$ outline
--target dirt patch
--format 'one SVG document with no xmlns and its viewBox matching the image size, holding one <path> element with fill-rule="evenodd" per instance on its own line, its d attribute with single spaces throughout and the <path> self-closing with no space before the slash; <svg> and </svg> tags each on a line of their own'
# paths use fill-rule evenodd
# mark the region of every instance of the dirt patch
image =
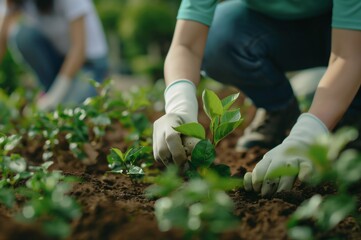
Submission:
<svg viewBox="0 0 361 240">
<path fill-rule="evenodd" d="M 106 173 L 107 169 L 106 155 L 110 147 L 116 147 L 125 148 L 124 137 L 128 132 L 116 124 L 108 133 L 101 146 L 93 146 L 96 151 L 96 161 L 89 164 L 84 164 L 78 160 L 74 159 L 66 148 L 58 152 L 53 169 L 61 169 L 65 174 L 78 177 L 81 181 L 74 186 L 71 195 L 75 197 L 82 207 L 82 216 L 72 223 L 72 234 L 69 239 L 89 240 L 94 239 L 181 239 L 182 235 L 180 231 L 175 230 L 165 233 L 159 231 L 153 212 L 154 202 L 144 197 L 143 193 L 148 184 L 140 183 L 133 184 L 128 177 L 120 175 Z M 241 220 L 236 230 L 222 235 L 221 239 L 287 239 L 286 224 L 290 216 L 302 201 L 317 193 L 324 195 L 333 193 L 335 189 L 330 186 L 322 186 L 315 189 L 298 184 L 293 190 L 276 194 L 271 198 L 265 199 L 254 193 L 249 193 L 242 190 L 229 193 L 235 203 L 235 213 Z M 217 149 L 217 162 L 226 164 L 230 166 L 233 174 L 242 175 L 247 171 L 251 170 L 267 150 L 254 148 L 244 153 L 235 152 L 234 147 L 238 138 L 242 133 L 241 128 L 220 143 Z M 30 239 L 49 239 L 39 231 L 38 226 L 18 223 L 11 218 L 9 210 L 0 205 L 0 240 L 11 239 L 17 240 Z M 332 237 L 339 237 L 343 239 L 361 239 L 361 230 L 355 219 L 350 217 L 345 220 L 327 235 L 320 235 L 318 239 L 328 239 Z M 41 155 L 41 138 L 34 141 L 23 140 L 23 154 L 34 163 Z M 207 120 L 203 114 L 200 120 L 204 125 L 208 124 Z M 255 109 L 249 109 L 249 117 Z"/>
</svg>

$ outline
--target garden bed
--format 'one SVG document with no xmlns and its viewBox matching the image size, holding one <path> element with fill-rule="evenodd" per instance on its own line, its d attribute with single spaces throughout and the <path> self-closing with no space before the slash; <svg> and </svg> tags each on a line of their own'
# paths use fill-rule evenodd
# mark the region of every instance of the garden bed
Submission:
<svg viewBox="0 0 361 240">
<path fill-rule="evenodd" d="M 92 146 L 96 150 L 89 154 L 94 161 L 89 161 L 85 164 L 74 158 L 65 145 L 57 154 L 51 169 L 63 170 L 63 174 L 77 177 L 81 180 L 73 186 L 70 195 L 76 198 L 81 207 L 82 214 L 80 218 L 71 223 L 72 233 L 67 239 L 181 239 L 183 235 L 180 230 L 172 230 L 168 232 L 159 232 L 154 214 L 154 201 L 147 199 L 144 195 L 144 191 L 150 184 L 142 182 L 132 182 L 129 177 L 125 175 L 109 173 L 108 164 L 106 157 L 111 147 L 125 149 L 124 137 L 127 131 L 118 124 L 113 124 L 108 130 L 101 146 Z M 293 190 L 276 194 L 271 198 L 263 198 L 256 194 L 238 190 L 229 193 L 235 204 L 234 214 L 239 217 L 240 222 L 236 229 L 223 234 L 220 239 L 287 239 L 287 222 L 290 216 L 302 202 L 317 193 L 325 195 L 334 193 L 335 189 L 330 185 L 325 185 L 315 188 L 304 186 L 298 183 Z M 242 176 L 247 171 L 252 170 L 254 166 L 260 159 L 265 150 L 256 148 L 244 153 L 239 153 L 234 150 L 237 139 L 242 133 L 242 129 L 238 129 L 220 143 L 217 149 L 217 162 L 230 165 L 232 174 Z M 11 217 L 16 208 L 9 210 L 0 204 L 0 239 L 52 239 L 42 234 L 39 226 L 33 223 L 29 224 L 20 223 Z M 343 239 L 361 239 L 361 230 L 355 219 L 348 217 L 335 228 L 326 234 L 316 236 L 321 239 L 329 239 L 334 236 Z M 43 142 L 32 139 L 23 139 L 24 149 L 17 150 L 32 161 L 37 162 L 41 155 Z M 201 116 L 201 122 L 207 125 L 207 119 L 202 111 Z M 356 189 L 357 196 L 361 198 L 361 189 Z M 249 116 L 253 115 L 253 110 L 249 109 Z M 159 163 L 155 168 L 163 168 Z M 153 120 L 160 114 L 152 116 Z"/>
</svg>

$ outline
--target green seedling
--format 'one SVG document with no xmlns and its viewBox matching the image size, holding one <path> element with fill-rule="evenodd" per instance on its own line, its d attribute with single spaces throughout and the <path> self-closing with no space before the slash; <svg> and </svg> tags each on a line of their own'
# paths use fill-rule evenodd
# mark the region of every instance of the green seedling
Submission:
<svg viewBox="0 0 361 240">
<path fill-rule="evenodd" d="M 146 194 L 149 198 L 162 197 L 155 202 L 155 214 L 158 222 L 158 226 L 161 231 L 167 231 L 173 228 L 183 229 L 184 233 L 184 239 L 219 239 L 219 234 L 231 229 L 237 225 L 238 219 L 232 214 L 234 206 L 232 201 L 225 191 L 227 191 L 238 187 L 242 184 L 241 180 L 220 177 L 209 170 L 203 171 L 203 178 L 196 178 L 192 179 L 188 182 L 183 182 L 177 173 L 177 168 L 174 166 L 170 166 L 165 173 L 156 178 L 155 183 L 147 189 Z"/>
<path fill-rule="evenodd" d="M 15 154 L 13 154 L 9 156 L 0 156 L 0 171 L 1 175 L 0 184 L 0 189 L 10 186 L 13 186 L 21 180 L 27 178 L 31 175 L 26 171 L 27 169 L 27 165 L 25 159 L 20 156 L 21 155 Z"/>
<path fill-rule="evenodd" d="M 47 162 L 38 167 L 31 167 L 30 169 L 32 172 L 31 176 L 26 182 L 26 188 L 19 189 L 17 193 L 24 196 L 28 199 L 23 206 L 21 211 L 18 215 L 18 220 L 29 222 L 36 222 L 40 223 L 45 233 L 52 237 L 61 238 L 66 238 L 70 233 L 71 228 L 70 227 L 71 222 L 80 216 L 81 212 L 79 206 L 73 198 L 67 195 L 71 188 L 71 183 L 78 181 L 73 177 L 63 176 L 60 171 L 55 171 L 49 172 L 48 169 L 53 162 Z"/>
<path fill-rule="evenodd" d="M 22 138 L 21 136 L 17 135 L 12 135 L 8 136 L 2 135 L 4 136 L 0 136 L 0 155 L 7 155 L 13 150 L 18 146 Z"/>
<path fill-rule="evenodd" d="M 291 153 L 297 151 L 297 153 L 303 155 L 311 160 L 316 169 L 308 184 L 314 186 L 326 183 L 334 183 L 337 189 L 336 195 L 327 196 L 316 195 L 304 202 L 295 212 L 288 223 L 289 235 L 292 239 L 314 239 L 315 230 L 321 233 L 327 232 L 348 216 L 352 216 L 359 218 L 357 211 L 357 197 L 353 195 L 351 190 L 361 179 L 361 154 L 352 149 L 343 150 L 347 143 L 357 137 L 357 132 L 355 129 L 345 128 L 329 136 L 323 136 L 319 139 L 307 149 L 298 150 L 296 149 L 290 149 Z"/>
<path fill-rule="evenodd" d="M 17 147 L 22 137 L 16 135 L 12 135 L 8 137 L 4 136 L 0 137 L 0 189 L 4 189 L 7 188 L 12 187 L 21 180 L 29 177 L 29 173 L 27 171 L 27 165 L 25 159 L 18 154 L 11 154 L 11 151 L 16 147 Z"/>
<path fill-rule="evenodd" d="M 200 140 L 195 146 L 191 154 L 191 158 L 189 162 L 189 166 L 188 175 L 193 176 L 197 176 L 200 169 L 205 168 L 211 168 L 222 176 L 230 176 L 230 170 L 228 166 L 224 165 L 215 165 L 214 163 L 216 156 L 215 148 L 219 142 L 237 128 L 243 120 L 240 113 L 240 109 L 229 109 L 238 97 L 239 93 L 231 95 L 221 100 L 218 97 L 213 91 L 208 90 L 204 90 L 202 96 L 204 110 L 210 120 L 210 130 L 212 135 L 211 140 L 206 139 L 206 132 L 204 128 L 201 124 L 195 122 L 183 124 L 183 125 L 173 128 L 185 136 L 193 137 Z M 185 147 L 188 144 L 184 143 Z"/>
<path fill-rule="evenodd" d="M 119 173 L 123 174 L 128 175 L 134 184 L 133 180 L 144 176 L 145 174 L 144 168 L 147 167 L 147 156 L 150 156 L 151 151 L 151 147 L 146 147 L 140 146 L 142 147 L 132 147 L 123 153 L 122 151 L 116 148 L 112 148 L 109 155 L 107 157 L 108 163 L 112 173 Z"/>
<path fill-rule="evenodd" d="M 145 111 L 151 104 L 149 96 L 152 92 L 147 88 L 138 88 L 127 93 L 115 92 L 111 91 L 112 81 L 108 80 L 101 84 L 97 83 L 93 83 L 98 90 L 99 95 L 93 98 L 88 99 L 84 104 L 86 111 L 91 114 L 92 117 L 102 116 L 103 119 L 117 120 L 126 128 L 130 130 L 131 134 L 128 135 L 128 141 L 135 142 L 144 141 L 145 138 L 151 139 L 151 125 L 148 119 L 144 113 Z"/>
</svg>

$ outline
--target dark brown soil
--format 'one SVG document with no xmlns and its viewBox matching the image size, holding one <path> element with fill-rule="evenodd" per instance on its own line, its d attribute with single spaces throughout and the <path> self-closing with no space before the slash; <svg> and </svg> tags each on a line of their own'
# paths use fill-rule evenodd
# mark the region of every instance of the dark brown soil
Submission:
<svg viewBox="0 0 361 240">
<path fill-rule="evenodd" d="M 165 233 L 159 232 L 153 212 L 153 201 L 149 200 L 143 196 L 144 190 L 149 184 L 143 183 L 132 184 L 127 176 L 106 173 L 107 169 L 106 154 L 110 147 L 124 147 L 124 137 L 127 132 L 118 125 L 110 130 L 102 146 L 89 145 L 89 161 L 85 164 L 73 158 L 66 149 L 58 152 L 53 169 L 61 169 L 66 174 L 77 176 L 82 180 L 75 185 L 71 193 L 78 201 L 82 207 L 82 216 L 72 223 L 72 234 L 68 239 L 90 240 L 107 239 L 181 239 L 182 235 L 180 231 L 172 231 Z M 276 194 L 271 198 L 265 199 L 254 193 L 249 193 L 242 190 L 231 192 L 230 194 L 236 204 L 235 213 L 240 218 L 240 223 L 237 229 L 223 235 L 220 239 L 287 239 L 286 226 L 287 220 L 301 202 L 316 193 L 324 194 L 333 194 L 334 188 L 327 186 L 320 187 L 315 189 L 297 184 L 293 190 Z M 221 142 L 217 149 L 217 161 L 230 165 L 233 174 L 243 175 L 247 170 L 251 170 L 267 150 L 261 149 L 253 149 L 245 153 L 238 153 L 233 150 L 238 137 L 242 134 L 242 130 L 237 130 L 236 132 Z M 27 225 L 15 222 L 11 217 L 12 212 L 0 205 L 0 240 L 11 239 L 17 240 L 30 239 L 48 239 L 41 234 L 37 225 Z M 327 235 L 319 235 L 318 239 L 328 239 L 333 236 L 342 239 L 361 239 L 361 228 L 351 216 L 345 220 Z M 24 141 L 24 154 L 34 162 L 40 157 L 39 146 L 32 141 Z M 248 109 L 247 122 L 253 117 L 254 109 Z M 202 113 L 200 121 L 206 125 L 207 121 Z"/>
</svg>

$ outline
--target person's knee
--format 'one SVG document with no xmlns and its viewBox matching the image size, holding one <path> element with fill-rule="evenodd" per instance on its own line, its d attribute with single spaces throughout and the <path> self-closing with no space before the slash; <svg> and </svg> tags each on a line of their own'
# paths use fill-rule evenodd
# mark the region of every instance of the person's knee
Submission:
<svg viewBox="0 0 361 240">
<path fill-rule="evenodd" d="M 18 24 L 17 29 L 12 37 L 12 41 L 14 41 L 16 45 L 16 46 L 21 53 L 25 53 L 31 51 L 39 42 L 41 38 L 39 33 L 35 28 L 28 26 L 23 25 L 19 25 Z"/>
<path fill-rule="evenodd" d="M 210 77 L 218 81 L 225 83 L 235 84 L 238 86 L 245 85 L 258 86 L 259 84 L 264 85 L 268 83 L 264 81 L 262 74 L 267 61 L 262 49 L 261 43 L 253 43 L 236 41 L 232 35 L 223 34 L 222 36 L 211 36 L 207 44 L 202 65 L 202 70 Z"/>
<path fill-rule="evenodd" d="M 256 31 L 250 31 L 252 24 L 249 10 L 245 8 L 239 1 L 226 1 L 217 7 L 216 13 L 209 32 L 202 65 L 202 70 L 209 76 L 220 82 L 228 83 L 247 84 L 254 85 L 259 83 L 255 78 L 259 78 L 267 58 L 267 34 L 258 30 Z"/>
</svg>

